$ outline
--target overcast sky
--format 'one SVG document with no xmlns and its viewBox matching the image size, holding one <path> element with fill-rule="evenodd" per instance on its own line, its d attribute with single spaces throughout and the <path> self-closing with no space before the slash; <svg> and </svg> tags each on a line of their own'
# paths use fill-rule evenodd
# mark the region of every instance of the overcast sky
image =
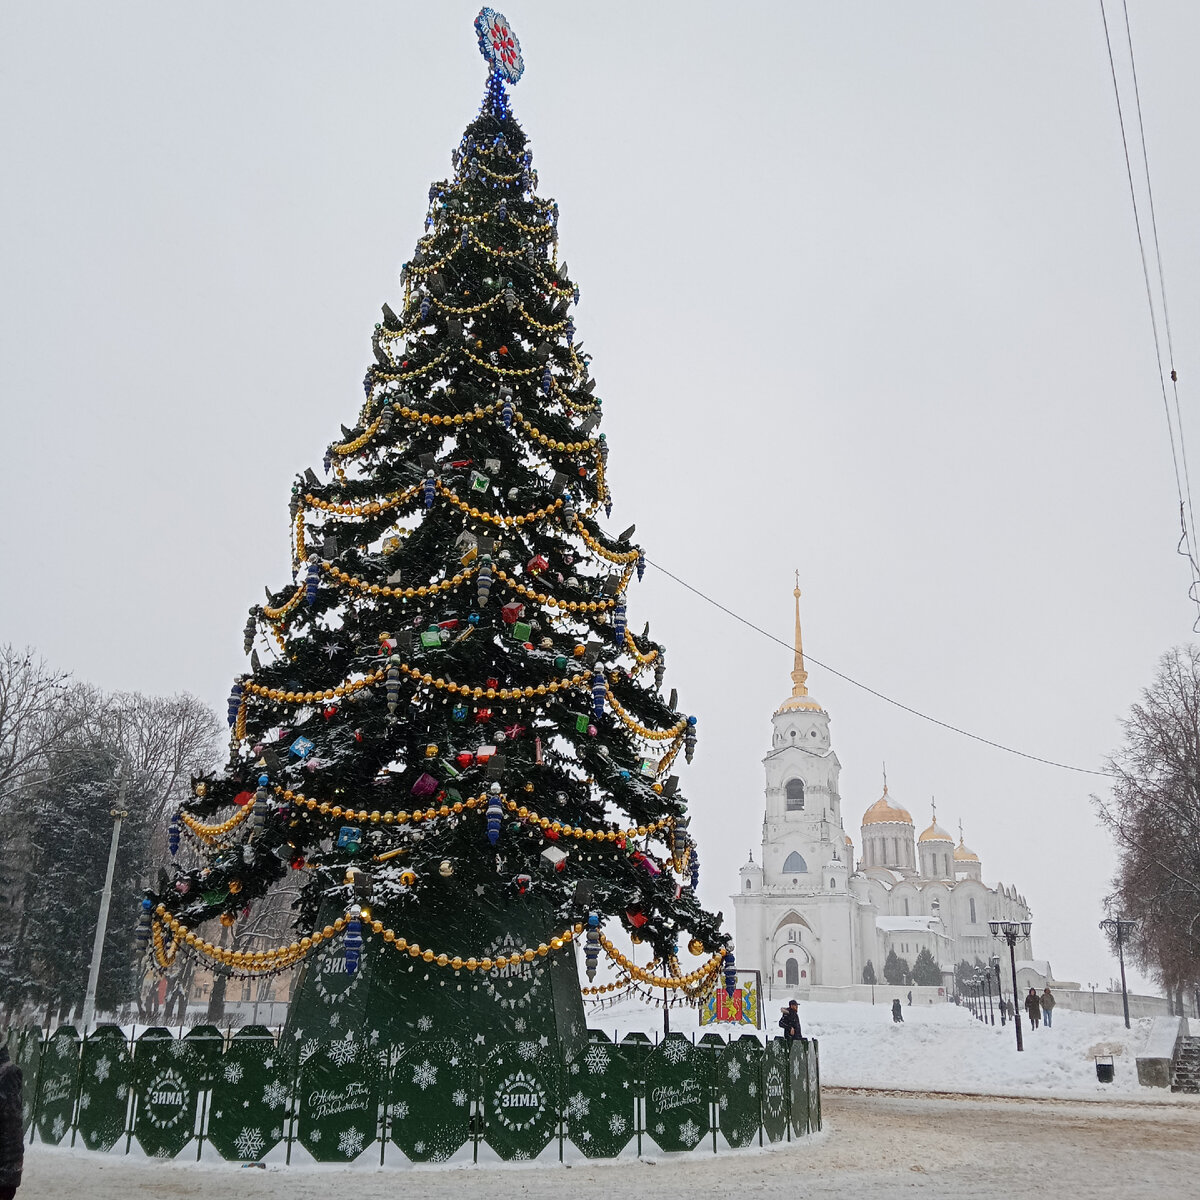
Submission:
<svg viewBox="0 0 1200 1200">
<path fill-rule="evenodd" d="M 561 203 L 560 248 L 583 292 L 576 319 L 605 403 L 616 531 L 635 521 L 648 556 L 788 640 L 793 569 L 801 571 L 806 648 L 821 661 L 913 707 L 1030 753 L 1096 770 L 1163 651 L 1193 636 L 1171 463 L 1098 3 L 584 3 L 517 0 L 505 5 L 528 63 L 513 104 L 532 141 L 541 192 Z M 428 190 L 478 106 L 485 78 L 468 3 L 8 3 L 0 10 L 0 366 L 1 640 L 34 644 L 51 662 L 103 687 L 195 693 L 220 710 L 241 656 L 246 609 L 289 578 L 289 483 L 358 412 L 371 329 L 421 231 Z M 1096 929 L 1115 859 L 1088 800 L 1105 780 L 1027 762 L 928 725 L 811 665 L 810 689 L 832 715 L 849 830 L 880 793 L 885 759 L 892 794 L 924 828 L 934 794 L 943 825 L 962 823 L 989 882 L 1014 882 L 1034 909 L 1034 947 L 1063 979 L 1106 982 L 1115 972 Z M 630 625 L 648 620 L 668 648 L 668 681 L 699 720 L 698 756 L 685 776 L 703 856 L 702 895 L 731 920 L 737 868 L 759 843 L 770 714 L 789 691 L 790 655 L 650 570 L 631 596 Z M 1199 4 L 1129 1 L 1184 404 L 1196 393 L 1200 260 L 1196 231 Z"/>
</svg>

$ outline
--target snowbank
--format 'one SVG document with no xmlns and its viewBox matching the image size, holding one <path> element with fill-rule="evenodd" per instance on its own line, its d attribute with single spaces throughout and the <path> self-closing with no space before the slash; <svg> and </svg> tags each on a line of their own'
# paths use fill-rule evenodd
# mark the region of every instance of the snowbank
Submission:
<svg viewBox="0 0 1200 1200">
<path fill-rule="evenodd" d="M 893 1024 L 889 1004 L 800 1002 L 803 1034 L 819 1038 L 822 1085 L 1016 1096 L 1158 1098 L 1156 1091 L 1139 1087 L 1135 1060 L 1148 1035 L 1151 1019 L 1136 1020 L 1127 1032 L 1121 1018 L 1055 1009 L 1053 1028 L 1031 1031 L 1023 1017 L 1024 1052 L 1017 1053 L 1012 1025 L 984 1025 L 966 1009 L 950 1004 L 903 1008 L 904 1023 Z M 627 1001 L 589 1015 L 589 1024 L 612 1035 L 661 1027 L 661 1013 L 636 1001 Z M 676 1008 L 670 1012 L 671 1030 L 697 1031 L 697 1013 Z M 1095 1069 L 1095 1055 L 1113 1055 L 1116 1076 L 1112 1084 L 1099 1084 Z M 698 1032 L 753 1032 L 745 1028 L 713 1024 Z M 771 1008 L 765 1012 L 769 1033 L 774 1033 Z"/>
</svg>

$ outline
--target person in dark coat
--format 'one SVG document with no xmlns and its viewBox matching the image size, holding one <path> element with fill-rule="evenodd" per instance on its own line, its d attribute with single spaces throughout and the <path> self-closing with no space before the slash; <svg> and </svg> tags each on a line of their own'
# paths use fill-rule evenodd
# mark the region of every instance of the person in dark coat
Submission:
<svg viewBox="0 0 1200 1200">
<path fill-rule="evenodd" d="M 788 1007 L 782 1010 L 779 1026 L 783 1031 L 783 1035 L 786 1040 L 795 1040 L 801 1038 L 801 1030 L 798 1013 L 798 1002 L 794 999 L 789 1002 Z"/>
<path fill-rule="evenodd" d="M 1038 994 L 1034 988 L 1030 987 L 1024 1003 L 1030 1023 L 1031 1029 L 1037 1029 L 1040 1023 L 1041 1011 L 1041 1006 Z"/>
<path fill-rule="evenodd" d="M 22 1070 L 10 1061 L 7 1047 L 0 1043 L 0 1200 L 14 1200 L 15 1192 L 21 1181 L 23 1165 L 23 1129 Z"/>
<path fill-rule="evenodd" d="M 895 998 L 892 1004 L 892 1018 L 894 1023 L 902 1023 L 903 1019 L 901 1002 L 899 998 Z"/>
</svg>

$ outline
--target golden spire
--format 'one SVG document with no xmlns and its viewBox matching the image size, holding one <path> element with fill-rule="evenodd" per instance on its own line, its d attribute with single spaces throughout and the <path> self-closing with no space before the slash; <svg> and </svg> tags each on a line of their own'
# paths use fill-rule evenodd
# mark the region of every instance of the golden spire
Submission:
<svg viewBox="0 0 1200 1200">
<path fill-rule="evenodd" d="M 795 575 L 795 586 L 793 594 L 795 599 L 795 637 L 794 666 L 791 676 L 793 683 L 792 696 L 797 699 L 808 695 L 806 684 L 808 674 L 804 665 L 799 604 L 801 593 L 798 584 L 798 569 Z"/>
</svg>

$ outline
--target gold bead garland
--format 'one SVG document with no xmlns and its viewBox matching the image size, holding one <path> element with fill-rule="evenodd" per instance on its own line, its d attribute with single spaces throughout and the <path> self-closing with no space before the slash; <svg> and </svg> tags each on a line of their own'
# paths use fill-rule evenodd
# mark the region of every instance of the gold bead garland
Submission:
<svg viewBox="0 0 1200 1200">
<path fill-rule="evenodd" d="M 356 505 L 352 503 L 338 503 L 321 500 L 308 493 L 303 496 L 304 503 L 309 507 L 342 516 L 373 516 L 404 503 L 420 490 L 420 483 L 405 490 L 387 495 L 383 500 L 369 502 L 362 505 Z"/>
<path fill-rule="evenodd" d="M 276 784 L 274 789 L 282 798 L 297 806 L 305 808 L 322 816 L 329 815 L 351 822 L 394 825 L 401 825 L 433 820 L 439 817 L 447 817 L 485 805 L 488 799 L 487 793 L 464 800 L 412 812 L 402 811 L 357 810 L 313 799 Z"/>
<path fill-rule="evenodd" d="M 381 595 L 408 599 L 436 595 L 460 585 L 477 573 L 477 568 L 467 568 L 451 577 L 434 584 L 422 585 L 415 587 L 402 587 L 383 584 L 371 584 L 342 570 L 334 565 L 318 560 L 319 568 L 341 583 L 373 595 Z"/>
<path fill-rule="evenodd" d="M 431 424 L 435 426 L 468 424 L 491 415 L 500 407 L 501 402 L 497 401 L 485 406 L 477 406 L 469 412 L 449 415 L 426 413 L 401 405 L 395 407 L 398 414 L 406 419 L 417 421 L 422 424 Z"/>
<path fill-rule="evenodd" d="M 642 654 L 638 649 L 630 631 L 626 627 L 625 638 L 625 643 L 626 647 L 640 666 L 648 665 L 654 662 L 658 659 L 659 653 L 657 649 L 651 651 L 647 654 Z"/>
<path fill-rule="evenodd" d="M 625 830 L 592 830 L 563 824 L 543 816 L 506 797 L 501 802 L 523 821 L 540 826 L 544 830 L 552 830 L 560 836 L 583 840 L 614 843 L 622 839 L 631 840 L 637 837 L 646 837 L 675 825 L 672 817 Z"/>
<path fill-rule="evenodd" d="M 538 592 L 515 579 L 501 568 L 493 567 L 494 576 L 512 590 L 529 599 L 545 605 L 571 612 L 601 612 L 615 607 L 628 581 L 628 577 L 623 578 L 617 596 L 606 599 L 590 601 L 570 601 L 558 599 L 547 594 Z"/>
<path fill-rule="evenodd" d="M 617 552 L 609 551 L 590 535 L 577 516 L 575 523 L 575 530 L 588 547 L 600 557 L 615 564 L 625 564 L 636 563 L 641 552 L 637 547 L 627 552 Z"/>
<path fill-rule="evenodd" d="M 462 353 L 477 365 L 497 375 L 512 377 L 531 376 L 543 369 L 538 366 L 527 368 L 503 368 L 477 356 L 465 345 L 461 347 Z"/>
<path fill-rule="evenodd" d="M 561 497 L 544 507 L 528 514 L 513 516 L 509 515 L 501 517 L 472 506 L 462 500 L 439 480 L 434 480 L 436 491 L 458 509 L 473 518 L 497 525 L 518 526 L 544 519 L 562 507 L 564 502 Z"/>
<path fill-rule="evenodd" d="M 359 680 L 349 681 L 334 687 L 315 692 L 311 691 L 302 693 L 271 688 L 248 681 L 243 684 L 243 691 L 274 701 L 292 703 L 311 704 L 321 700 L 331 700 L 363 689 L 383 680 L 386 674 L 386 667 L 382 667 Z"/>
<path fill-rule="evenodd" d="M 547 436 L 525 419 L 524 415 L 519 411 L 514 411 L 514 417 L 517 421 L 534 439 L 547 448 L 562 453 L 577 453 L 594 448 L 599 444 L 598 439 L 590 438 L 576 442 L 561 442 Z"/>
<path fill-rule="evenodd" d="M 673 977 L 657 975 L 638 967 L 622 953 L 601 932 L 599 940 L 608 957 L 635 979 L 642 981 L 653 987 L 665 989 L 680 989 L 694 986 L 717 969 L 727 952 L 724 948 L 717 952 L 700 968 L 686 976 Z"/>
<path fill-rule="evenodd" d="M 275 621 L 281 620 L 291 613 L 303 598 L 305 591 L 304 585 L 300 585 L 291 598 L 278 608 L 272 608 L 266 605 L 262 610 L 264 615 L 268 620 Z"/>
<path fill-rule="evenodd" d="M 252 798 L 228 819 L 216 824 L 205 824 L 191 814 L 184 811 L 179 812 L 181 823 L 195 836 L 204 841 L 214 841 L 230 832 L 247 819 L 256 804 Z"/>
<path fill-rule="evenodd" d="M 615 697 L 610 688 L 606 687 L 605 692 L 607 698 L 614 711 L 627 726 L 641 737 L 651 741 L 664 741 L 679 736 L 686 730 L 687 724 L 686 718 L 682 718 L 670 729 L 659 731 L 649 729 L 638 722 L 620 703 Z"/>
<path fill-rule="evenodd" d="M 407 371 L 394 372 L 382 371 L 376 371 L 376 378 L 400 381 L 418 377 L 434 369 L 449 356 L 449 351 L 444 351 L 425 366 Z"/>
<path fill-rule="evenodd" d="M 343 456 L 352 454 L 366 445 L 382 423 L 382 412 L 359 436 L 350 441 L 330 447 L 330 455 Z"/>
</svg>

